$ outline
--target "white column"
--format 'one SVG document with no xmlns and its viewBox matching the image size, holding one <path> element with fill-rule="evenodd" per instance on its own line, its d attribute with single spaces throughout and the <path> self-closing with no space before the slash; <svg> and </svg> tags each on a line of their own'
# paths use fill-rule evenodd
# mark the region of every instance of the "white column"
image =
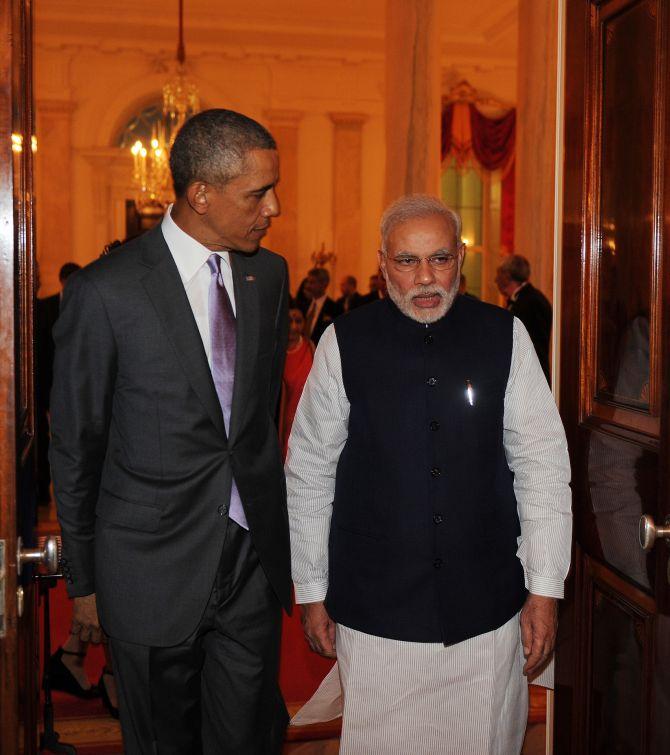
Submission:
<svg viewBox="0 0 670 755">
<path fill-rule="evenodd" d="M 387 203 L 404 194 L 413 193 L 437 194 L 439 190 L 440 162 L 440 118 L 441 110 L 440 23 L 442 0 L 386 0 L 386 178 L 385 197 Z"/>
</svg>

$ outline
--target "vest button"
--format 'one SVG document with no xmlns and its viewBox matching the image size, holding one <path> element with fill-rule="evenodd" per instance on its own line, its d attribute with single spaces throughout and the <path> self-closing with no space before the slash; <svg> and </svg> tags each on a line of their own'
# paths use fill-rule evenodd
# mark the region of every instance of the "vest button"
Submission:
<svg viewBox="0 0 670 755">
<path fill-rule="evenodd" d="M 228 513 L 228 507 L 225 505 L 220 505 L 217 510 L 218 514 L 222 517 L 226 514 Z"/>
<path fill-rule="evenodd" d="M 436 524 L 440 524 L 443 522 L 443 518 L 441 514 L 435 514 L 433 517 L 433 522 Z"/>
<path fill-rule="evenodd" d="M 439 569 L 442 567 L 443 563 L 442 559 L 438 558 L 436 558 L 433 563 L 433 565 L 435 569 Z"/>
<path fill-rule="evenodd" d="M 432 344 L 434 340 L 434 339 L 433 335 L 429 334 L 428 334 L 424 336 L 424 343 L 428 345 Z"/>
<path fill-rule="evenodd" d="M 437 378 L 433 377 L 429 377 L 426 382 L 428 386 L 430 386 L 432 387 L 436 385 L 438 381 Z"/>
<path fill-rule="evenodd" d="M 439 430 L 440 426 L 439 422 L 435 421 L 431 421 L 429 425 L 429 427 L 431 431 L 435 431 Z"/>
<path fill-rule="evenodd" d="M 431 476 L 434 478 L 438 478 L 441 474 L 441 470 L 437 467 L 433 467 L 430 471 Z"/>
</svg>

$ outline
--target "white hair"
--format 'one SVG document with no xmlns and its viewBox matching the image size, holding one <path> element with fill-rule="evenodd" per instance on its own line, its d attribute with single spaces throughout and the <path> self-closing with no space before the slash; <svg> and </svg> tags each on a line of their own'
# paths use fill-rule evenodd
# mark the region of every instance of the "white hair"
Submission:
<svg viewBox="0 0 670 755">
<path fill-rule="evenodd" d="M 445 205 L 443 201 L 433 196 L 421 194 L 414 194 L 401 197 L 388 206 L 382 217 L 380 225 L 382 251 L 386 251 L 388 238 L 395 227 L 412 219 L 423 218 L 436 215 L 444 218 L 449 226 L 454 231 L 457 245 L 461 243 L 461 218 L 457 213 Z"/>
</svg>

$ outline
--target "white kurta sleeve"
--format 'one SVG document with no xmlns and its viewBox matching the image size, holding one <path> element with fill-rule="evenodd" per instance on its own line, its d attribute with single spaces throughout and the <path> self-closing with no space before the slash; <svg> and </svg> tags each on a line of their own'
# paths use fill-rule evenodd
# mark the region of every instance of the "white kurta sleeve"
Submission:
<svg viewBox="0 0 670 755">
<path fill-rule="evenodd" d="M 330 324 L 321 338 L 314 357 L 314 362 L 298 405 L 289 440 L 285 469 L 286 473 L 292 560 L 292 573 L 297 603 L 318 602 L 325 598 L 328 585 L 328 541 L 335 486 L 335 477 L 338 460 L 347 438 L 349 411 L 349 404 L 343 384 L 339 349 L 334 326 Z"/>
<path fill-rule="evenodd" d="M 572 518 L 571 512 L 570 467 L 565 434 L 555 401 L 544 376 L 528 333 L 521 321 L 515 318 L 512 359 L 504 405 L 504 445 L 508 464 L 514 475 L 514 486 L 521 528 L 517 554 L 524 567 L 526 586 L 532 594 L 562 599 L 564 582 L 570 564 Z"/>
</svg>

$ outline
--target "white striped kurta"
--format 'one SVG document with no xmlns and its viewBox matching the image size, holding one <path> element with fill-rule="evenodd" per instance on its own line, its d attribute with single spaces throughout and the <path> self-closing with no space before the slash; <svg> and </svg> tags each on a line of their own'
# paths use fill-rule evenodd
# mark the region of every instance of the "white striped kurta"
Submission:
<svg viewBox="0 0 670 755">
<path fill-rule="evenodd" d="M 483 731 L 495 730 L 494 722 L 512 705 L 498 690 L 505 689 L 525 707 L 527 692 L 519 663 L 510 663 L 505 681 L 488 658 L 482 666 L 470 662 L 483 657 L 480 644 L 489 642 L 489 652 L 500 660 L 500 644 L 496 645 L 495 631 L 445 649 L 440 643 L 399 643 L 338 627 L 338 658 L 341 668 L 345 701 L 342 742 L 350 754 L 385 753 L 496 753 L 498 738 L 494 736 L 493 749 L 447 749 L 417 749 L 414 743 L 425 727 L 441 731 L 441 742 L 449 742 L 449 733 L 466 726 L 465 738 L 480 743 Z M 571 518 L 570 470 L 566 439 L 556 406 L 525 327 L 515 318 L 510 372 L 504 400 L 503 441 L 508 464 L 514 475 L 514 486 L 521 529 L 517 553 L 524 569 L 526 587 L 536 595 L 563 598 L 563 583 L 570 564 Z M 347 438 L 349 403 L 343 383 L 340 356 L 334 325 L 323 334 L 293 423 L 286 465 L 293 576 L 297 603 L 324 601 L 328 586 L 328 540 L 338 460 Z M 439 666 L 438 677 L 451 688 L 443 697 L 432 697 L 434 665 L 425 661 L 431 654 L 451 660 Z M 518 619 L 513 619 L 517 626 L 515 642 L 504 627 L 496 632 L 506 638 L 506 658 L 518 657 Z M 376 735 L 388 742 L 399 736 L 396 750 L 366 749 Z M 424 711 L 423 724 L 417 716 L 402 716 L 401 708 L 408 704 Z M 525 714 L 514 725 L 523 740 Z M 433 699 L 432 716 L 428 721 L 426 697 Z M 356 669 L 369 663 L 369 675 Z M 357 650 L 361 637 L 351 640 L 362 634 L 364 651 Z M 404 677 L 414 680 L 405 687 L 400 680 Z M 477 679 L 478 693 L 473 692 L 472 678 Z M 392 738 L 376 729 L 394 731 Z M 404 706 L 397 704 L 399 690 Z M 493 707 L 481 703 L 491 699 Z"/>
<path fill-rule="evenodd" d="M 528 687 L 521 672 L 524 660 L 519 639 L 519 618 L 515 616 L 502 627 L 449 647 L 436 643 L 411 643 L 376 637 L 338 625 L 337 634 L 338 664 L 344 699 L 343 722 L 340 755 L 487 755 L 511 755 L 519 752 L 523 743 L 528 705 Z"/>
</svg>

